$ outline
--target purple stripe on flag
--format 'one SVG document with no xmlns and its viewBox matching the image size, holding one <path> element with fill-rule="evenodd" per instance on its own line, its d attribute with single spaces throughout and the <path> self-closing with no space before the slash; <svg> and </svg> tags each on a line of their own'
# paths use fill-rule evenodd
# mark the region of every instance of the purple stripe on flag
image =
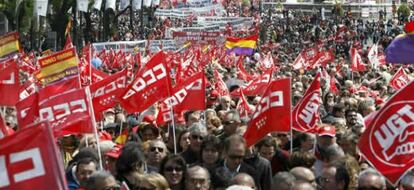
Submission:
<svg viewBox="0 0 414 190">
<path fill-rule="evenodd" d="M 386 50 L 386 62 L 389 63 L 414 64 L 414 36 L 413 34 L 409 34 L 407 35 L 402 37 L 398 37 L 393 40 Z"/>
<path fill-rule="evenodd" d="M 254 51 L 254 49 L 250 48 L 234 47 L 236 48 L 230 49 L 227 50 L 227 54 L 231 54 L 229 53 L 233 52 L 238 55 L 252 55 Z"/>
</svg>

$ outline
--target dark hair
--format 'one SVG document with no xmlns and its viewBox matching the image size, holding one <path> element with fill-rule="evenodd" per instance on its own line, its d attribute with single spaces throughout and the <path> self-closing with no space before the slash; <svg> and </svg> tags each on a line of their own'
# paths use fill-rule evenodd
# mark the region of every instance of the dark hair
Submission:
<svg viewBox="0 0 414 190">
<path fill-rule="evenodd" d="M 344 163 L 340 161 L 336 161 L 329 163 L 330 168 L 331 167 L 335 167 L 336 169 L 335 180 L 337 183 L 341 181 L 343 181 L 345 185 L 344 188 L 344 189 L 348 189 L 348 188 L 350 181 L 350 176 L 346 167 Z"/>
<path fill-rule="evenodd" d="M 332 113 L 334 114 L 344 109 L 345 109 L 345 105 L 342 103 L 338 103 L 334 105 L 333 108 Z"/>
<path fill-rule="evenodd" d="M 148 130 L 152 130 L 152 131 L 157 137 L 160 133 L 160 132 L 158 128 L 153 124 L 149 123 L 145 124 L 143 126 L 139 127 L 138 132 L 139 137 L 142 139 L 142 135 L 143 131 Z"/>
<path fill-rule="evenodd" d="M 122 151 L 119 157 L 116 162 L 117 173 L 118 177 L 122 177 L 123 175 L 127 174 L 132 171 L 134 171 L 136 164 L 143 164 L 145 159 L 143 154 L 139 147 L 141 145 L 135 142 L 128 142 L 122 149 Z M 120 181 L 122 181 L 121 178 Z"/>
<path fill-rule="evenodd" d="M 308 168 L 311 168 L 316 160 L 316 159 L 315 155 L 311 152 L 298 151 L 292 153 L 289 159 L 290 164 L 289 164 L 291 169 L 292 168 L 300 166 Z"/>
<path fill-rule="evenodd" d="M 359 112 L 355 109 L 348 109 L 347 111 L 346 109 L 345 116 L 348 117 L 348 114 L 352 112 L 358 113 Z"/>
<path fill-rule="evenodd" d="M 264 146 L 267 147 L 274 147 L 275 151 L 277 149 L 277 145 L 275 140 L 274 138 L 270 136 L 267 136 L 265 137 L 254 146 L 259 150 L 262 149 L 260 148 Z"/>
<path fill-rule="evenodd" d="M 165 176 L 165 167 L 167 163 L 169 161 L 174 163 L 182 167 L 183 171 L 183 177 L 180 183 L 183 183 L 186 175 L 186 166 L 187 166 L 186 162 L 182 156 L 173 154 L 171 154 L 167 156 L 161 161 L 160 166 L 159 173 L 164 176 Z"/>
<path fill-rule="evenodd" d="M 190 111 L 186 111 L 184 114 L 184 119 L 187 124 L 188 122 L 189 116 L 196 111 L 192 110 L 188 110 Z"/>
<path fill-rule="evenodd" d="M 184 129 L 180 131 L 178 132 L 180 133 L 176 134 L 178 138 L 177 139 L 177 146 L 178 144 L 177 148 L 177 152 L 182 152 L 183 150 L 183 149 L 180 145 L 181 140 L 182 136 L 186 133 L 189 133 L 189 130 L 188 129 Z M 172 135 L 171 133 L 170 135 Z"/>
<path fill-rule="evenodd" d="M 208 147 L 212 147 L 220 154 L 222 149 L 222 147 L 220 139 L 214 135 L 210 134 L 205 137 L 204 138 L 201 145 L 200 152 L 200 159 L 202 156 L 203 150 Z M 219 156 L 220 159 L 220 155 Z M 202 163 L 202 159 L 201 160 Z"/>
<path fill-rule="evenodd" d="M 232 142 L 237 141 L 242 142 L 240 143 L 246 144 L 246 143 L 245 139 L 242 136 L 235 134 L 233 135 L 232 135 L 228 137 L 224 140 L 224 150 L 227 152 L 230 148 Z"/>
<path fill-rule="evenodd" d="M 85 158 L 90 158 L 94 159 L 96 163 L 99 161 L 99 158 L 97 150 L 93 148 L 89 147 L 87 147 L 80 149 L 80 150 L 73 158 L 68 164 L 67 170 L 68 169 L 70 169 L 80 161 L 78 160 L 81 160 Z"/>
<path fill-rule="evenodd" d="M 95 168 L 98 169 L 98 164 L 97 160 L 93 159 L 95 158 L 88 157 L 84 157 L 86 158 L 83 158 L 77 161 L 77 166 L 83 165 L 87 165 L 91 163 L 94 163 L 95 164 Z M 77 169 L 79 168 L 78 166 Z"/>
</svg>

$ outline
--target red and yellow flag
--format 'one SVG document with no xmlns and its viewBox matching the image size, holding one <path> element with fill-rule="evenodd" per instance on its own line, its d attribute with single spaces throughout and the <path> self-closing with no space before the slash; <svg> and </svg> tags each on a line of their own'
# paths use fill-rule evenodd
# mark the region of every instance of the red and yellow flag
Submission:
<svg viewBox="0 0 414 190">
<path fill-rule="evenodd" d="M 19 40 L 19 33 L 17 32 L 11 32 L 9 33 L 4 35 L 0 37 L 0 57 L 2 57 L 6 55 L 8 55 L 15 52 L 21 52 L 21 48 Z"/>
</svg>

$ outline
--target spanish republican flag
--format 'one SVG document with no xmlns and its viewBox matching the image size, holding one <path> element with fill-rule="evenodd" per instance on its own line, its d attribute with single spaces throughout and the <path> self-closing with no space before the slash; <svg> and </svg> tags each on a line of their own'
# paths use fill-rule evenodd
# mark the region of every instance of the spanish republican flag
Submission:
<svg viewBox="0 0 414 190">
<path fill-rule="evenodd" d="M 10 54 L 16 52 L 21 52 L 21 49 L 19 39 L 19 33 L 17 32 L 11 32 L 0 37 L 0 57 L 2 57 Z"/>
<path fill-rule="evenodd" d="M 258 37 L 258 35 L 254 35 L 243 38 L 233 37 L 229 37 L 226 39 L 225 46 L 227 50 L 227 53 L 229 53 L 233 52 L 238 55 L 252 55 L 254 50 L 255 49 L 256 49 Z"/>
</svg>

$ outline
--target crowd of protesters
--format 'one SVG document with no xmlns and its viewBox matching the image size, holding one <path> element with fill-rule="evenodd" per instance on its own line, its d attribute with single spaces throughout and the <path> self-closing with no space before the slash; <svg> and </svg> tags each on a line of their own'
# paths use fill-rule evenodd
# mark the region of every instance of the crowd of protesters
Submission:
<svg viewBox="0 0 414 190">
<path fill-rule="evenodd" d="M 325 78 L 321 78 L 322 100 L 320 107 L 320 122 L 315 133 L 270 133 L 253 147 L 247 147 L 243 135 L 248 125 L 248 119 L 242 118 L 236 109 L 238 98 L 225 96 L 220 97 L 214 89 L 209 88 L 207 96 L 208 109 L 201 111 L 186 111 L 181 118 L 176 118 L 174 125 L 157 126 L 156 122 L 157 104 L 140 114 L 127 114 L 119 105 L 105 112 L 100 133 L 100 139 L 87 135 L 69 135 L 58 139 L 59 144 L 64 162 L 69 189 L 102 190 L 115 190 L 126 184 L 131 190 L 144 189 L 167 190 L 219 189 L 300 190 L 324 189 L 328 190 L 357 189 L 414 189 L 414 173 L 409 172 L 402 178 L 397 186 L 390 185 L 360 154 L 357 148 L 358 139 L 365 130 L 364 117 L 378 109 L 396 91 L 387 84 L 398 67 L 390 65 L 383 65 L 374 68 L 367 64 L 367 70 L 363 72 L 352 72 L 350 68 L 349 53 L 351 46 L 359 46 L 364 62 L 369 63 L 366 57 L 369 46 L 377 42 L 382 52 L 394 37 L 403 32 L 399 23 L 392 20 L 361 20 L 346 16 L 330 20 L 323 20 L 317 15 L 302 15 L 292 10 L 284 16 L 271 10 L 262 12 L 260 25 L 263 38 L 256 54 L 245 58 L 244 65 L 251 72 L 259 71 L 258 64 L 260 57 L 271 51 L 279 71 L 274 73 L 274 78 L 282 76 L 292 78 L 292 91 L 294 104 L 300 99 L 313 80 L 318 69 L 307 70 L 293 70 L 292 64 L 297 55 L 304 49 L 321 44 L 320 49 L 333 50 L 336 60 L 328 64 L 326 70 L 330 77 L 336 78 L 336 83 L 332 84 Z M 147 38 L 162 39 L 166 23 L 171 21 L 173 26 L 188 26 L 185 21 L 173 20 L 156 20 L 154 29 L 148 32 Z M 139 29 L 134 26 L 134 32 L 128 32 L 129 17 L 120 17 L 120 39 L 131 40 L 137 39 Z M 259 8 L 254 3 L 244 11 L 236 2 L 229 2 L 227 8 L 229 16 L 236 16 L 251 11 L 249 16 L 256 14 Z M 231 82 L 237 79 L 234 68 L 221 65 L 220 70 L 229 89 L 233 90 L 241 86 L 235 85 Z M 12 128 L 18 127 L 15 110 L 7 107 L 5 121 Z M 346 35 L 339 41 L 334 38 L 340 26 L 346 26 L 347 30 Z M 253 110 L 260 100 L 260 96 L 251 96 L 247 99 Z M 414 68 L 408 66 L 405 71 L 410 75 L 414 75 Z M 334 85 L 339 89 L 339 93 L 332 93 L 330 85 Z M 213 67 L 206 67 L 206 73 L 212 73 Z M 102 158 L 97 155 L 99 144 Z M 103 163 L 103 170 L 100 170 L 100 158 Z M 162 1 L 162 5 L 167 7 L 166 2 Z"/>
</svg>

